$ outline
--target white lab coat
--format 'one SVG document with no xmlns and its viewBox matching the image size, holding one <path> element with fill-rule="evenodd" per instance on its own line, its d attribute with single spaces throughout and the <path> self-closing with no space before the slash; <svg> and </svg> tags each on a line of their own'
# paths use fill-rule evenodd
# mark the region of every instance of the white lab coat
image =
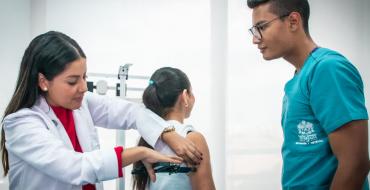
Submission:
<svg viewBox="0 0 370 190">
<path fill-rule="evenodd" d="M 115 129 L 137 129 L 141 135 L 145 138 L 148 143 L 154 146 L 163 129 L 168 124 L 155 114 L 137 104 L 122 100 L 122 99 L 99 96 L 88 92 L 85 96 L 81 107 L 73 111 L 76 131 L 81 147 L 84 153 L 75 152 L 68 136 L 63 126 L 43 97 L 40 97 L 32 108 L 25 108 L 18 111 L 5 117 L 3 122 L 4 126 L 6 142 L 6 147 L 8 151 L 10 168 L 9 173 L 10 190 L 81 190 L 83 184 L 90 183 L 96 184 L 97 190 L 103 190 L 102 181 L 113 179 L 118 177 L 118 163 L 114 147 L 107 150 L 100 150 L 99 145 L 98 136 L 96 126 Z"/>
</svg>

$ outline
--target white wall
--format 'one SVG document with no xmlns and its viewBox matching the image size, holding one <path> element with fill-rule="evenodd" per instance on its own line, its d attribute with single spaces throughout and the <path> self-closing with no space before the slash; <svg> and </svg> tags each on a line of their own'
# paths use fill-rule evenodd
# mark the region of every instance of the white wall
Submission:
<svg viewBox="0 0 370 190">
<path fill-rule="evenodd" d="M 2 115 L 6 105 L 9 101 L 11 97 L 11 94 L 15 87 L 17 76 L 16 77 L 18 71 L 23 52 L 28 44 L 30 39 L 30 21 L 29 17 L 30 13 L 30 5 L 21 0 L 0 0 L 0 25 L 1 29 L 0 38 L 1 43 L 0 44 L 0 57 L 1 59 L 0 64 L 1 78 L 0 83 L 1 87 L 0 94 L 0 112 Z"/>
<path fill-rule="evenodd" d="M 22 54 L 30 39 L 30 21 L 29 17 L 30 13 L 30 6 L 29 2 L 21 0 L 0 0 L 0 26 L 1 30 L 0 35 L 0 69 L 1 73 L 0 84 L 1 88 L 0 93 L 0 113 L 2 118 L 2 116 L 6 106 L 10 99 L 13 91 L 15 87 L 17 76 L 16 77 L 19 68 L 19 64 L 22 58 Z M 7 180 L 2 178 L 2 164 L 0 167 L 0 189 L 7 189 Z"/>
<path fill-rule="evenodd" d="M 67 0 L 63 1 L 47 0 L 0 0 L 0 69 L 1 73 L 0 112 L 3 112 L 13 91 L 21 57 L 27 45 L 34 36 L 49 30 L 59 30 L 69 35 L 78 41 L 88 56 L 88 72 L 116 73 L 119 65 L 129 62 L 135 64 L 130 70 L 130 74 L 141 75 L 149 75 L 156 69 L 163 66 L 172 66 L 180 68 L 187 73 L 192 82 L 196 98 L 196 105 L 189 121 L 205 135 L 210 147 L 215 181 L 218 189 L 280 189 L 281 151 L 282 135 L 280 123 L 281 102 L 284 84 L 292 75 L 294 68 L 283 60 L 265 62 L 256 48 L 252 44 L 252 39 L 247 30 L 251 25 L 251 13 L 244 0 L 190 0 L 186 1 L 176 0 L 137 0 L 133 1 L 123 0 Z M 370 67 L 368 63 L 370 48 L 370 12 L 370 0 L 353 1 L 335 0 L 317 1 L 311 0 L 311 35 L 320 46 L 332 48 L 343 53 L 358 67 L 363 77 L 368 108 L 370 108 Z M 105 130 L 100 130 L 103 148 L 115 146 L 112 137 L 115 133 Z M 128 145 L 134 145 L 137 133 L 128 131 Z M 105 183 L 106 189 L 114 189 L 114 181 Z"/>
<path fill-rule="evenodd" d="M 283 94 L 283 85 L 291 76 L 288 74 L 293 73 L 293 68 L 282 60 L 277 60 L 270 62 L 264 61 L 258 50 L 252 43 L 252 38 L 247 29 L 252 26 L 251 15 L 251 11 L 247 6 L 245 0 L 229 0 L 228 50 L 227 79 L 227 88 L 226 137 L 227 146 L 226 147 L 227 159 L 226 166 L 226 189 L 279 189 L 280 185 L 281 161 L 280 149 L 282 141 L 282 134 L 280 124 L 281 106 L 281 102 Z"/>
</svg>

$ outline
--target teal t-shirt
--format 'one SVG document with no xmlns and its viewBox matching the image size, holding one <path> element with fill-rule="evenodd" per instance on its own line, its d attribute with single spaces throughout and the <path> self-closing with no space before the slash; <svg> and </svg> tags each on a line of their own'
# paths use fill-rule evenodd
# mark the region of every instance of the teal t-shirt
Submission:
<svg viewBox="0 0 370 190">
<path fill-rule="evenodd" d="M 337 167 L 337 160 L 330 147 L 328 136 L 329 134 L 343 125 L 353 120 L 357 120 L 368 119 L 367 109 L 366 111 L 362 79 L 358 71 L 345 57 L 334 51 L 324 48 L 318 48 L 313 51 L 306 60 L 301 71 L 296 73 L 292 79 L 285 84 L 285 95 L 283 100 L 282 119 L 282 125 L 284 137 L 284 141 L 282 149 L 283 163 L 282 184 L 284 189 L 314 190 L 329 189 L 332 180 Z M 367 180 L 364 185 L 364 189 L 369 189 Z"/>
</svg>

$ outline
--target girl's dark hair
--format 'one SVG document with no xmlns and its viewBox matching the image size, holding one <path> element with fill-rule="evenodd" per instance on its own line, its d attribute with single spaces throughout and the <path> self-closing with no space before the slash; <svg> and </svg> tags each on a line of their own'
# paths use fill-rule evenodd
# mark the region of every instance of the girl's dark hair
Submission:
<svg viewBox="0 0 370 190">
<path fill-rule="evenodd" d="M 180 94 L 186 89 L 190 92 L 191 85 L 189 80 L 185 73 L 178 69 L 169 67 L 164 67 L 155 71 L 151 77 L 149 82 L 149 86 L 145 89 L 142 98 L 143 102 L 146 107 L 155 113 L 163 118 L 168 114 L 175 105 Z M 148 175 L 133 175 L 133 189 L 141 190 L 145 190 L 146 185 L 149 183 L 149 179 Z M 143 138 L 140 138 L 138 146 L 144 146 L 153 149 Z M 133 167 L 136 168 L 143 166 L 143 163 L 140 161 L 133 164 Z"/>
<path fill-rule="evenodd" d="M 38 85 L 38 74 L 40 73 L 44 75 L 47 80 L 53 80 L 54 77 L 63 72 L 67 65 L 76 60 L 82 58 L 86 58 L 85 54 L 75 40 L 62 33 L 54 31 L 50 31 L 34 38 L 26 49 L 22 59 L 18 76 L 16 87 L 12 97 L 8 105 L 5 110 L 2 120 L 3 121 L 6 116 L 15 112 L 23 108 L 29 108 L 33 106 L 39 96 L 42 92 Z M 9 169 L 8 154 L 7 150 L 5 146 L 6 142 L 4 129 L 2 127 L 1 137 L 2 163 L 5 177 L 8 173 Z"/>
</svg>

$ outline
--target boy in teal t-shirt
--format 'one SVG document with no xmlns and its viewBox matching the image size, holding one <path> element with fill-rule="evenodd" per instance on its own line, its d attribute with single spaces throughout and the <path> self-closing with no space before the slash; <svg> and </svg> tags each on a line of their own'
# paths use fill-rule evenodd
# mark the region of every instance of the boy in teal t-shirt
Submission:
<svg viewBox="0 0 370 190">
<path fill-rule="evenodd" d="M 287 190 L 304 190 L 343 189 L 347 190 L 369 189 L 367 177 L 370 168 L 368 142 L 368 115 L 365 106 L 363 83 L 358 71 L 348 60 L 338 53 L 318 46 L 313 40 L 309 32 L 309 23 L 310 9 L 308 0 L 247 0 L 248 5 L 252 10 L 252 21 L 253 25 L 249 30 L 253 37 L 253 43 L 257 46 L 265 60 L 271 60 L 282 58 L 295 67 L 296 71 L 293 78 L 286 83 L 283 103 L 282 124 L 284 139 L 282 150 L 283 163 L 282 174 L 282 189 Z"/>
<path fill-rule="evenodd" d="M 283 102 L 282 124 L 284 135 L 284 141 L 282 152 L 284 162 L 282 184 L 288 189 L 298 189 L 302 190 L 309 189 L 329 189 L 333 177 L 337 168 L 338 162 L 331 149 L 328 139 L 328 135 L 332 132 L 350 121 L 368 119 L 363 90 L 363 83 L 357 69 L 345 58 L 341 55 L 328 49 L 322 48 L 316 48 L 309 56 L 305 62 L 303 68 L 298 72 L 294 76 L 285 86 L 285 94 Z M 368 189 L 368 185 L 366 180 L 365 188 L 363 189 Z"/>
</svg>

